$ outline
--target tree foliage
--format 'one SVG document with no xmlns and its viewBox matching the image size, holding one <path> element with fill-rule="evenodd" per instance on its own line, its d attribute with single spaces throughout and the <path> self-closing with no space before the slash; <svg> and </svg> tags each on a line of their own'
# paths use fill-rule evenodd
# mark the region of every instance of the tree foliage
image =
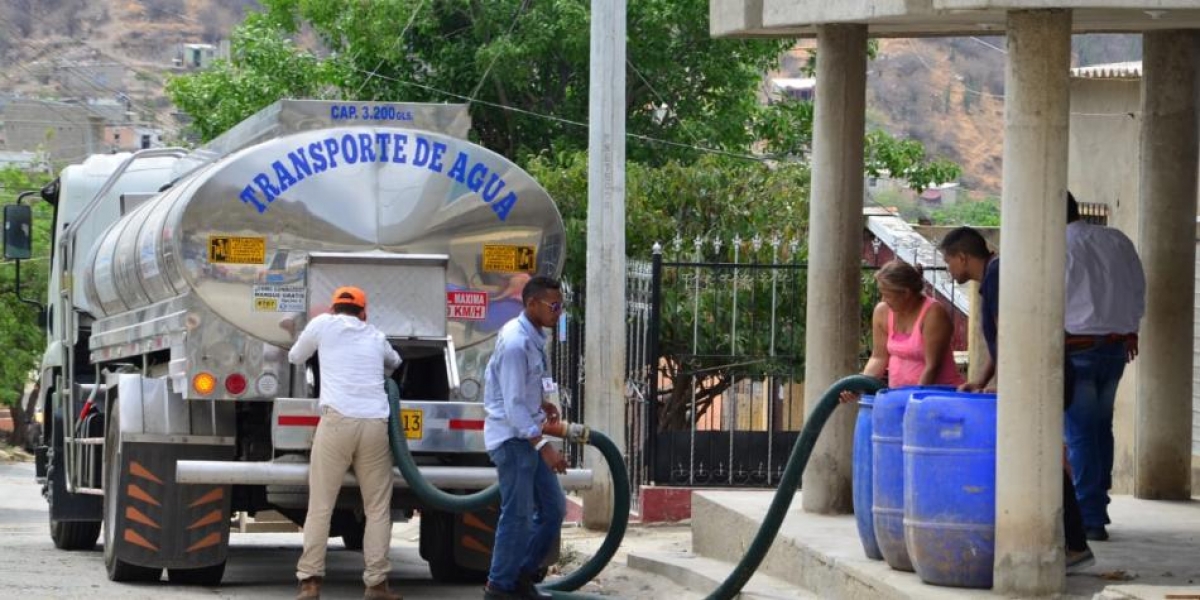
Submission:
<svg viewBox="0 0 1200 600">
<path fill-rule="evenodd" d="M 689 417 L 702 418 L 717 397 L 740 379 L 759 379 L 772 375 L 798 376 L 803 370 L 803 306 L 806 288 L 799 270 L 704 269 L 675 268 L 664 270 L 660 349 L 666 383 L 660 387 L 658 405 L 660 430 L 686 429 Z M 638 226 L 626 228 L 628 255 L 647 261 L 656 242 L 663 244 L 667 260 L 732 262 L 736 254 L 739 263 L 793 263 L 801 258 L 807 226 L 809 170 L 803 162 L 773 165 L 709 155 L 689 164 L 672 161 L 660 167 L 628 164 L 626 187 L 626 220 Z M 584 152 L 553 161 L 542 157 L 531 162 L 530 170 L 560 205 L 568 235 L 566 280 L 579 283 L 585 280 L 587 209 L 587 161 Z M 779 309 L 771 320 L 773 303 Z M 691 412 L 693 390 L 696 410 Z"/>
<path fill-rule="evenodd" d="M 232 34 L 230 59 L 215 61 L 209 69 L 196 74 L 169 78 L 166 91 L 177 107 L 192 117 L 191 129 L 205 141 L 210 140 L 252 114 L 283 97 L 318 97 L 330 84 L 335 74 L 331 64 L 296 46 L 279 26 L 260 14 L 252 13 Z"/>
<path fill-rule="evenodd" d="M 44 333 L 38 325 L 36 308 L 18 298 L 16 283 L 16 261 L 4 261 L 0 266 L 0 346 L 6 349 L 0 358 L 0 405 L 13 406 L 21 399 L 24 389 L 39 361 L 45 344 Z M 33 235 L 33 259 L 20 262 L 20 297 L 44 302 L 48 270 L 51 218 L 51 207 L 40 200 L 27 200 L 34 208 Z M 45 174 L 27 173 L 12 167 L 0 168 L 0 190 L 7 204 L 15 201 L 17 193 L 40 188 L 49 180 Z"/>
<path fill-rule="evenodd" d="M 195 129 L 207 140 L 280 97 L 305 97 L 320 91 L 331 97 L 359 100 L 457 102 L 470 100 L 474 134 L 483 145 L 519 161 L 530 155 L 587 148 L 590 35 L 588 4 L 578 0 L 530 3 L 526 0 L 446 1 L 400 0 L 263 0 L 265 13 L 251 16 L 233 35 L 233 58 L 208 71 L 176 78 L 168 88 L 172 99 L 195 119 Z M 775 66 L 790 40 L 713 40 L 708 33 L 708 0 L 645 0 L 628 6 L 626 82 L 627 127 L 631 134 L 665 140 L 679 145 L 632 143 L 628 151 L 630 161 L 660 163 L 697 156 L 688 146 L 700 145 L 745 152 L 755 139 L 750 127 L 760 109 L 756 94 L 764 73 Z M 287 38 L 310 31 L 319 37 L 328 54 L 320 59 L 300 50 Z"/>
<path fill-rule="evenodd" d="M 998 227 L 1000 223 L 1000 204 L 997 198 L 992 197 L 984 200 L 975 201 L 961 200 L 955 204 L 933 211 L 931 215 L 932 222 L 936 225 L 964 225 L 980 227 Z"/>
</svg>

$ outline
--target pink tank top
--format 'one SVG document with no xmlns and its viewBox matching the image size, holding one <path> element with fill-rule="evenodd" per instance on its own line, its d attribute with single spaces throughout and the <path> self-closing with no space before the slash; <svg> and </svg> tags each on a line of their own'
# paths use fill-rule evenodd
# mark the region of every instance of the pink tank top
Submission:
<svg viewBox="0 0 1200 600">
<path fill-rule="evenodd" d="M 900 333 L 895 330 L 894 313 L 889 308 L 888 317 L 888 332 L 887 349 L 889 354 L 888 369 L 888 386 L 894 388 L 919 384 L 921 376 L 925 369 L 925 358 L 924 337 L 922 331 L 923 320 L 928 310 L 937 301 L 927 297 L 909 333 Z M 931 384 L 938 385 L 959 385 L 964 381 L 958 372 L 954 361 L 952 349 L 947 346 L 935 379 Z"/>
</svg>

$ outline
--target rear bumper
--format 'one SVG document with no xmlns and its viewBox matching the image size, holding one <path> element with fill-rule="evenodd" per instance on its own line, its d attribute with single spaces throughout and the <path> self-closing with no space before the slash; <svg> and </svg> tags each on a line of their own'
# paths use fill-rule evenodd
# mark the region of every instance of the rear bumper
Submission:
<svg viewBox="0 0 1200 600">
<path fill-rule="evenodd" d="M 182 460 L 176 466 L 176 482 L 184 484 L 285 485 L 307 486 L 309 465 L 304 463 L 249 462 Z M 475 490 L 485 488 L 497 482 L 496 469 L 489 467 L 453 467 L 425 466 L 419 468 L 423 476 L 434 486 L 442 489 Z M 594 483 L 591 469 L 572 469 L 559 476 L 559 482 L 565 490 L 590 489 Z M 400 488 L 409 488 L 408 484 L 397 470 L 393 468 L 394 486 Z M 357 482 L 353 474 L 349 472 L 344 477 L 343 486 L 357 487 Z"/>
</svg>

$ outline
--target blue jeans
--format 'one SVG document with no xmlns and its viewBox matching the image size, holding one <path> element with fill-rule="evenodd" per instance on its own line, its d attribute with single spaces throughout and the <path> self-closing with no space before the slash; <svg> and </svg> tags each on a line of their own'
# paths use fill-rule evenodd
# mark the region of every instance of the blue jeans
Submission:
<svg viewBox="0 0 1200 600">
<path fill-rule="evenodd" d="M 497 526 L 488 583 L 496 590 L 515 591 L 519 575 L 531 575 L 538 570 L 560 532 L 567 502 L 556 476 L 544 462 L 528 440 L 513 438 L 488 453 L 497 468 L 501 498 L 500 515 Z"/>
<path fill-rule="evenodd" d="M 1089 529 L 1099 529 L 1109 522 L 1107 511 L 1114 456 L 1113 416 L 1116 391 L 1126 363 L 1125 344 L 1119 341 L 1101 343 L 1086 349 L 1069 353 L 1068 357 L 1074 378 L 1074 390 L 1071 404 L 1065 414 L 1064 424 L 1068 458 L 1085 527 Z"/>
</svg>

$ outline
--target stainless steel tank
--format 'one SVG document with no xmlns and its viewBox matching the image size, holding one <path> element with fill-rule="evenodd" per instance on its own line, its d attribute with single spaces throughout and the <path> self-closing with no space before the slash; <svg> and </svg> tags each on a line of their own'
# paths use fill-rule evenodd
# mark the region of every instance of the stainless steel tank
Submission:
<svg viewBox="0 0 1200 600">
<path fill-rule="evenodd" d="M 332 127 L 301 132 L 254 145 L 197 168 L 166 191 L 143 203 L 108 229 L 90 251 L 83 283 L 93 315 L 100 320 L 145 309 L 161 302 L 187 295 L 241 331 L 267 342 L 286 347 L 293 338 L 285 323 L 299 313 L 322 308 L 327 299 L 303 297 L 309 252 L 442 254 L 449 257 L 447 279 L 449 330 L 460 349 L 490 338 L 503 322 L 520 311 L 520 287 L 533 274 L 559 275 L 564 257 L 564 228 L 554 202 L 530 175 L 500 155 L 462 139 L 437 133 L 396 127 Z M 136 324 L 143 319 L 119 319 Z"/>
</svg>

